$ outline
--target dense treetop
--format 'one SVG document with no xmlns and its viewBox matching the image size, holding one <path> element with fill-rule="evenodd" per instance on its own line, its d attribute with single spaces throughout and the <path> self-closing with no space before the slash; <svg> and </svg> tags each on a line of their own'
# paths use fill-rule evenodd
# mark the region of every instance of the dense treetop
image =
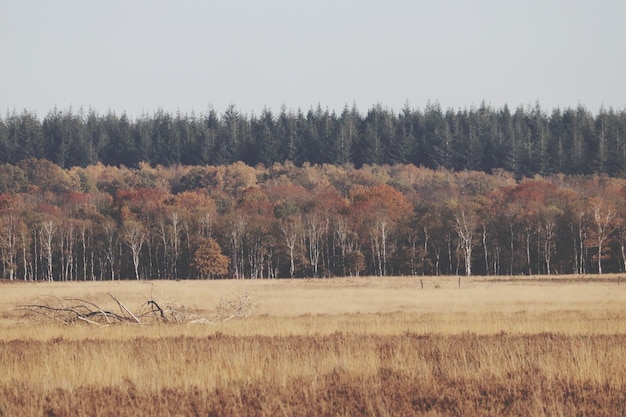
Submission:
<svg viewBox="0 0 626 417">
<path fill-rule="evenodd" d="M 419 110 L 406 106 L 397 113 L 378 104 L 363 114 L 355 108 L 346 107 L 339 113 L 318 107 L 305 111 L 289 111 L 283 107 L 277 114 L 267 108 L 259 114 L 244 115 L 233 105 L 220 114 L 211 109 L 202 114 L 173 114 L 162 111 L 132 119 L 125 114 L 99 114 L 93 111 L 52 110 L 42 119 L 28 111 L 8 113 L 0 122 L 0 163 L 16 164 L 29 158 L 47 159 L 62 168 L 85 167 L 99 162 L 106 165 L 137 168 L 142 161 L 153 166 L 200 165 L 222 165 L 241 161 L 251 166 L 289 161 L 300 167 L 303 163 L 343 165 L 352 164 L 357 168 L 364 165 L 403 164 L 455 170 L 476 170 L 490 173 L 500 169 L 513 173 L 517 177 L 562 173 L 570 175 L 604 174 L 622 176 L 626 165 L 626 111 L 601 108 L 595 115 L 582 106 L 546 111 L 539 106 L 498 109 L 485 105 L 456 110 L 444 110 L 436 103 Z"/>
<path fill-rule="evenodd" d="M 418 111 L 406 107 L 397 113 L 378 105 L 363 113 L 347 107 L 339 114 L 318 107 L 303 111 L 242 115 L 233 105 L 220 115 L 212 110 L 200 115 L 157 113 L 132 120 L 125 115 L 53 110 L 41 120 L 29 111 L 8 113 L 0 122 L 0 278 L 32 280 L 70 280 L 136 278 L 257 278 L 411 274 L 510 274 L 597 273 L 626 271 L 626 208 L 626 112 L 603 109 L 594 115 L 581 106 L 545 113 L 540 106 L 496 109 L 484 105 L 455 111 L 431 104 Z"/>
<path fill-rule="evenodd" d="M 137 168 L 98 164 L 65 169 L 44 159 L 26 159 L 17 164 L 0 164 L 0 278 L 32 280 L 96 280 L 158 278 L 261 278 L 343 276 L 350 275 L 529 274 L 625 272 L 626 268 L 626 179 L 606 175 L 570 176 L 559 174 L 518 179 L 503 169 L 490 174 L 479 171 L 453 171 L 443 168 L 433 169 L 407 164 L 354 166 L 350 165 L 277 163 L 252 167 L 241 162 L 216 166 L 152 166 L 142 161 Z"/>
</svg>

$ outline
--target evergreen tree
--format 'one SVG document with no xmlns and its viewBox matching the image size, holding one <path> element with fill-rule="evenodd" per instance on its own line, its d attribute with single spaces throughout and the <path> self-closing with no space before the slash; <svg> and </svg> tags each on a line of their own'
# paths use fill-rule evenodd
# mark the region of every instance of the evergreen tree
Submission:
<svg viewBox="0 0 626 417">
<path fill-rule="evenodd" d="M 241 131 L 241 122 L 239 113 L 234 105 L 229 105 L 222 117 L 216 141 L 215 151 L 211 159 L 211 163 L 215 165 L 221 165 L 231 163 L 238 159 L 239 152 L 242 145 L 241 140 L 242 136 Z"/>
<path fill-rule="evenodd" d="M 147 158 L 143 160 L 154 165 L 158 164 L 166 166 L 175 165 L 180 163 L 181 138 L 180 137 L 182 126 L 188 126 L 188 123 L 179 120 L 184 117 L 178 113 L 179 122 L 175 128 L 175 122 L 169 113 L 159 110 L 150 118 L 146 120 L 145 131 L 139 130 L 140 134 L 136 138 L 142 142 L 148 140 L 150 143 L 149 152 L 145 155 Z"/>
<path fill-rule="evenodd" d="M 608 154 L 606 164 L 606 172 L 611 175 L 624 175 L 626 167 L 626 111 L 622 109 L 619 113 L 609 108 L 607 120 L 607 125 L 604 132 Z"/>
<path fill-rule="evenodd" d="M 320 126 L 323 122 L 320 123 L 323 117 L 323 112 L 319 106 L 315 111 L 311 108 L 307 113 L 304 126 L 299 154 L 299 160 L 313 164 L 320 164 L 324 162 L 323 158 L 324 154 L 324 144 L 322 141 L 322 136 L 324 132 L 320 132 Z"/>
<path fill-rule="evenodd" d="M 130 146 L 133 151 L 134 166 L 137 166 L 141 162 L 151 163 L 156 152 L 155 148 L 159 148 L 162 144 L 159 140 L 156 145 L 153 143 L 154 137 L 154 131 L 155 119 L 147 115 L 144 115 L 137 120 L 131 126 Z"/>
<path fill-rule="evenodd" d="M 277 151 L 278 157 L 277 161 L 295 161 L 300 144 L 300 138 L 297 127 L 297 119 L 293 113 L 288 113 L 286 108 L 283 104 L 276 123 L 275 140 L 277 141 L 278 147 Z"/>
<path fill-rule="evenodd" d="M 383 121 L 385 117 L 383 108 L 380 104 L 376 104 L 369 112 L 363 122 L 363 126 L 359 140 L 355 143 L 356 147 L 354 164 L 357 168 L 365 165 L 380 164 L 383 160 L 383 145 L 381 136 Z"/>
<path fill-rule="evenodd" d="M 360 117 L 356 106 L 354 106 L 349 110 L 346 104 L 338 121 L 337 133 L 335 163 L 341 165 L 352 162 L 352 155 L 351 154 L 354 143 L 358 140 L 359 132 Z"/>
<path fill-rule="evenodd" d="M 551 146 L 549 151 L 550 153 L 553 166 L 553 172 L 565 172 L 567 165 L 568 150 L 566 149 L 565 136 L 565 131 L 563 121 L 563 117 L 559 108 L 555 108 L 553 111 L 549 119 L 548 126 L 549 134 L 551 138 Z"/>
<path fill-rule="evenodd" d="M 623 136 L 620 124 L 619 117 L 612 108 L 608 110 L 602 107 L 595 119 L 595 153 L 596 157 L 594 162 L 595 172 L 600 173 L 605 173 L 611 175 L 618 175 L 622 169 L 624 160 L 620 151 L 623 147 Z"/>
<path fill-rule="evenodd" d="M 534 163 L 533 171 L 543 174 L 547 174 L 552 172 L 552 164 L 550 151 L 551 145 L 551 138 L 544 113 L 541 109 L 539 103 L 537 103 L 526 119 L 534 153 L 533 157 Z"/>
<path fill-rule="evenodd" d="M 132 133 L 133 126 L 125 113 L 119 118 L 114 113 L 110 113 L 104 118 L 105 132 L 108 139 L 108 145 L 104 153 L 104 157 L 102 161 L 105 165 L 124 165 L 128 167 L 132 167 L 137 166 L 138 161 L 136 155 L 135 141 Z"/>
<path fill-rule="evenodd" d="M 425 166 L 432 168 L 439 167 L 452 168 L 454 155 L 453 143 L 453 133 L 458 129 L 455 113 L 450 109 L 443 114 L 438 104 L 431 108 L 427 107 L 426 112 L 421 118 L 420 127 L 421 134 L 418 137 L 418 144 L 416 160 Z"/>
<path fill-rule="evenodd" d="M 406 142 L 408 140 L 407 136 L 403 135 L 397 126 L 397 118 L 390 110 L 386 109 L 381 114 L 382 118 L 380 126 L 380 133 L 383 156 L 381 162 L 388 164 L 403 164 L 408 162 L 409 156 L 409 150 L 410 144 Z"/>
<path fill-rule="evenodd" d="M 174 121 L 174 128 L 180 141 L 180 163 L 184 165 L 202 165 L 201 156 L 195 154 L 199 151 L 198 142 L 200 123 L 193 111 L 191 115 L 192 116 L 182 115 L 179 111 L 175 120 Z"/>
<path fill-rule="evenodd" d="M 420 115 L 416 112 L 410 109 L 408 102 L 407 102 L 398 116 L 396 135 L 398 135 L 398 141 L 404 147 L 403 154 L 404 158 L 407 163 L 412 163 L 418 166 L 423 166 L 427 164 L 429 159 L 426 148 L 418 137 L 423 136 L 424 132 L 420 129 L 424 126 L 420 126 Z"/>
<path fill-rule="evenodd" d="M 65 168 L 65 164 L 69 147 L 67 140 L 68 132 L 66 132 L 66 125 L 63 120 L 63 115 L 61 111 L 55 108 L 44 118 L 42 126 L 45 146 L 44 149 L 46 159 L 47 159 L 59 166 Z"/>
<path fill-rule="evenodd" d="M 523 107 L 518 107 L 512 117 L 512 160 L 507 167 L 518 177 L 531 176 L 538 171 L 535 163 L 535 155 L 536 151 L 527 122 L 527 114 Z"/>
<path fill-rule="evenodd" d="M 0 164 L 3 163 L 13 162 L 13 145 L 9 139 L 8 128 L 4 121 L 5 120 L 0 119 Z"/>
<path fill-rule="evenodd" d="M 217 112 L 212 108 L 210 108 L 208 113 L 199 122 L 199 129 L 196 138 L 196 146 L 197 152 L 194 152 L 194 156 L 198 158 L 201 162 L 201 164 L 210 164 L 212 161 L 220 129 L 220 121 Z"/>
<path fill-rule="evenodd" d="M 85 123 L 85 154 L 89 164 L 95 164 L 101 160 L 103 152 L 105 146 L 106 136 L 104 133 L 104 124 L 101 117 L 93 110 L 90 110 L 87 115 Z"/>
<path fill-rule="evenodd" d="M 84 111 L 81 109 L 77 114 L 67 113 L 64 119 L 65 123 L 68 125 L 66 129 L 68 136 L 67 140 L 69 144 L 69 148 L 67 152 L 67 161 L 66 163 L 68 167 L 78 166 L 83 167 L 97 162 L 92 158 L 91 147 L 87 133 Z"/>
<path fill-rule="evenodd" d="M 266 108 L 265 107 L 258 120 L 256 119 L 252 128 L 252 132 L 254 139 L 254 154 L 257 163 L 260 162 L 266 166 L 270 166 L 275 162 L 279 162 L 279 142 L 276 137 L 275 132 L 276 131 L 274 117 L 270 109 Z"/>
<path fill-rule="evenodd" d="M 475 117 L 477 140 L 481 143 L 482 151 L 481 161 L 479 170 L 490 173 L 497 169 L 503 168 L 502 161 L 506 154 L 506 145 L 503 141 L 498 120 L 498 115 L 496 111 L 489 107 L 483 102 L 477 111 Z"/>
<path fill-rule="evenodd" d="M 339 164 L 343 152 L 339 128 L 339 120 L 336 113 L 334 111 L 330 113 L 327 108 L 323 113 L 320 113 L 317 123 L 317 131 L 319 135 L 319 139 L 322 145 L 322 151 L 320 157 L 320 163 Z"/>
<path fill-rule="evenodd" d="M 626 112 L 602 108 L 595 116 L 580 104 L 577 108 L 555 109 L 549 114 L 543 111 L 538 102 L 533 108 L 518 107 L 513 114 L 507 106 L 494 110 L 483 102 L 480 106 L 456 111 L 448 109 L 444 112 L 438 103 L 430 103 L 422 110 L 412 110 L 407 103 L 398 115 L 377 103 L 363 117 L 356 108 L 346 106 L 339 115 L 318 105 L 307 112 L 290 112 L 283 106 L 277 116 L 267 108 L 258 116 L 242 116 L 232 104 L 221 116 L 212 108 L 200 116 L 167 113 L 162 109 L 151 115 L 144 114 L 132 121 L 125 113 L 120 116 L 110 112 L 102 117 L 91 110 L 86 113 L 52 109 L 41 122 L 33 112 L 9 113 L 0 122 L 0 162 L 15 163 L 28 158 L 45 158 L 62 167 L 85 166 L 99 162 L 108 165 L 135 167 L 141 162 L 157 165 L 222 165 L 240 160 L 250 165 L 261 163 L 267 166 L 288 160 L 299 166 L 305 163 L 342 165 L 352 163 L 358 167 L 363 165 L 409 163 L 430 168 L 443 167 L 458 170 L 477 170 L 488 172 L 503 168 L 519 178 L 542 174 L 561 173 L 587 175 L 597 173 L 621 175 L 626 165 Z"/>
<path fill-rule="evenodd" d="M 564 173 L 569 174 L 590 174 L 593 170 L 593 166 L 590 162 L 590 153 L 592 149 L 589 145 L 591 136 L 590 115 L 584 107 L 579 106 L 575 109 L 567 109 L 563 114 L 565 127 L 566 148 L 570 150 L 568 158 L 568 166 Z"/>
</svg>

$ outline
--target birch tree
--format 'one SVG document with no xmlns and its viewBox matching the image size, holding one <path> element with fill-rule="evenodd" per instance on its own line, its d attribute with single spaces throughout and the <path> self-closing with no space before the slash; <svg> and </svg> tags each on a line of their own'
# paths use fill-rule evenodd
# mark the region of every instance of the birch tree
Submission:
<svg viewBox="0 0 626 417">
<path fill-rule="evenodd" d="M 479 221 L 476 211 L 476 204 L 468 199 L 461 200 L 452 200 L 448 202 L 450 208 L 453 214 L 455 230 L 459 240 L 459 247 L 463 256 L 465 275 L 469 277 L 472 273 L 472 256 L 474 247 L 476 244 L 475 234 L 479 223 Z"/>
<path fill-rule="evenodd" d="M 53 239 L 56 233 L 58 226 L 54 220 L 49 219 L 43 221 L 40 227 L 40 233 L 42 237 L 41 241 L 43 246 L 44 254 L 47 261 L 47 266 L 46 279 L 49 281 L 53 281 Z"/>
<path fill-rule="evenodd" d="M 127 247 L 130 249 L 133 263 L 136 281 L 140 279 L 139 267 L 141 251 L 146 239 L 147 234 L 143 225 L 137 221 L 129 220 L 123 224 L 123 240 Z"/>
<path fill-rule="evenodd" d="M 295 256 L 296 246 L 299 240 L 299 237 L 302 233 L 302 224 L 300 216 L 290 216 L 281 220 L 280 229 L 289 254 L 289 270 L 290 278 L 294 278 L 295 274 Z"/>
<path fill-rule="evenodd" d="M 598 274 L 603 274 L 602 265 L 603 259 L 609 256 L 604 250 L 607 249 L 606 244 L 611 235 L 617 229 L 616 216 L 616 209 L 609 203 L 600 198 L 591 198 L 590 201 L 591 216 L 594 226 L 590 241 L 597 249 L 597 258 Z"/>
</svg>

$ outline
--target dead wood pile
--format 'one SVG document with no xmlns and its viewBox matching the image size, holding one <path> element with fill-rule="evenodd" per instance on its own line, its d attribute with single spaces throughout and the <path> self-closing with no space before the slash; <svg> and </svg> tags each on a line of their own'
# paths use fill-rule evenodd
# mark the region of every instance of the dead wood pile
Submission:
<svg viewBox="0 0 626 417">
<path fill-rule="evenodd" d="M 160 323 L 176 323 L 174 324 L 223 322 L 233 319 L 244 319 L 249 317 L 258 303 L 258 299 L 246 291 L 245 293 L 236 294 L 231 298 L 222 298 L 216 310 L 216 317 L 213 321 L 199 316 L 185 306 L 170 303 L 164 304 L 151 299 L 147 301 L 135 312 L 130 309 L 115 296 L 110 293 L 106 293 L 114 302 L 117 308 L 104 308 L 97 304 L 88 300 L 79 298 L 48 296 L 40 296 L 32 303 L 17 306 L 17 310 L 23 311 L 25 319 L 33 321 L 55 322 L 63 325 L 78 324 L 88 324 L 100 327 L 116 324 L 127 323 L 138 325 Z"/>
</svg>

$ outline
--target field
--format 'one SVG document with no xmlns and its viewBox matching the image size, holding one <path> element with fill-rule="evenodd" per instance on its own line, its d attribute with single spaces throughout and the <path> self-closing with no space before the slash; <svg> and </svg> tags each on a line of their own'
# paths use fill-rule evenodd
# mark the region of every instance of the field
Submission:
<svg viewBox="0 0 626 417">
<path fill-rule="evenodd" d="M 183 281 L 64 283 L 0 282 L 0 416 L 618 416 L 626 414 L 626 284 L 618 285 L 618 276 L 588 277 L 490 277 L 462 278 L 460 285 L 456 277 L 424 278 L 350 278 L 326 280 Z M 185 308 L 189 317 L 205 319 L 198 323 L 174 324 L 62 325 L 34 318 L 16 306 L 38 302 L 44 296 L 80 298 L 111 310 L 119 309 L 108 293 L 113 294 L 134 312 L 150 299 Z M 215 310 L 226 300 L 239 300 L 245 293 L 258 301 L 248 317 L 221 321 Z"/>
</svg>

